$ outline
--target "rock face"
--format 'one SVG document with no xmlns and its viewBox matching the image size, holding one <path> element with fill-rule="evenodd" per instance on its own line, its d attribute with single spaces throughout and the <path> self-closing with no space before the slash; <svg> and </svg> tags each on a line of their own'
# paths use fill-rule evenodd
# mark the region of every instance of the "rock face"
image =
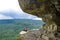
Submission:
<svg viewBox="0 0 60 40">
<path fill-rule="evenodd" d="M 60 31 L 59 29 L 60 29 L 59 25 L 60 27 L 60 14 L 57 10 L 54 4 L 52 4 L 52 2 L 48 0 L 18 0 L 21 7 L 23 11 L 33 15 L 35 15 L 42 18 L 43 20 L 46 24 L 45 26 L 51 26 L 51 25 L 54 26 L 58 26 L 58 31 Z M 54 25 L 52 25 L 52 24 L 53 24 Z"/>
<path fill-rule="evenodd" d="M 52 3 L 51 0 L 18 0 L 19 1 L 20 6 L 24 12 L 28 13 L 42 18 L 43 20 L 46 23 L 44 24 L 42 29 L 44 29 L 44 31 L 49 32 L 44 34 L 49 34 L 50 35 L 49 33 L 52 33 L 51 35 L 53 34 L 54 35 L 55 34 L 55 35 L 58 35 L 58 32 L 60 32 L 60 12 L 57 10 L 57 8 L 55 7 L 55 4 Z M 43 35 L 43 38 L 44 38 L 44 35 Z M 54 40 L 50 38 L 51 40 Z M 48 37 L 45 37 L 48 38 Z M 48 39 L 45 39 L 48 40 Z M 42 31 L 43 32 L 43 31 Z M 57 32 L 57 33 L 56 33 Z M 56 34 L 55 33 L 56 33 Z M 32 39 L 31 40 L 32 40 Z"/>
<path fill-rule="evenodd" d="M 50 32 L 46 32 L 43 28 L 39 30 L 34 30 L 30 31 L 25 34 L 24 34 L 21 35 L 20 33 L 19 37 L 22 39 L 20 40 L 60 40 L 60 38 L 59 37 L 55 37 L 54 33 Z"/>
</svg>

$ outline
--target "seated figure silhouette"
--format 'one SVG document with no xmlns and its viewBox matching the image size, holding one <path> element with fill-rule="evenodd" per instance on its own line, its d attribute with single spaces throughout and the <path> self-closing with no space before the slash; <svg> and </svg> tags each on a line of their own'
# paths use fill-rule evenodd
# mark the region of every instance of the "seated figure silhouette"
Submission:
<svg viewBox="0 0 60 40">
<path fill-rule="evenodd" d="M 23 31 L 27 31 L 26 32 L 28 31 L 28 27 L 25 27 Z"/>
</svg>

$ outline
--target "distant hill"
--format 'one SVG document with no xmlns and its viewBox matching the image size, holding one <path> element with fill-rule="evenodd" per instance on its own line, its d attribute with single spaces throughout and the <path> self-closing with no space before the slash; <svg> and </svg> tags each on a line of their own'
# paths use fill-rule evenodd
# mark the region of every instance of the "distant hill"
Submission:
<svg viewBox="0 0 60 40">
<path fill-rule="evenodd" d="M 14 22 L 14 20 L 10 19 L 12 20 L 5 19 L 7 20 L 0 20 L 0 24 L 6 24 Z"/>
<path fill-rule="evenodd" d="M 28 22 L 30 23 L 33 22 L 37 24 L 42 24 L 44 22 L 42 20 L 38 20 L 26 19 L 6 19 L 4 20 L 0 20 L 0 24 L 4 24 L 13 23 L 17 22 L 16 23 Z"/>
<path fill-rule="evenodd" d="M 16 40 L 17 38 L 17 36 L 21 30 L 22 30 L 27 26 L 28 26 L 29 30 L 32 29 L 41 28 L 39 27 L 43 25 L 43 22 L 41 20 L 37 20 L 25 19 L 13 19 L 7 20 L 9 19 L 5 20 L 0 20 L 0 40 Z"/>
</svg>

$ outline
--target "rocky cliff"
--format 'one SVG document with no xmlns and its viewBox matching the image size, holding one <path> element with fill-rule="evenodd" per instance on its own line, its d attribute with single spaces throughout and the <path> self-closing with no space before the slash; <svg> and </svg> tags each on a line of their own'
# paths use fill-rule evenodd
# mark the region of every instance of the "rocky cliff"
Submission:
<svg viewBox="0 0 60 40">
<path fill-rule="evenodd" d="M 23 11 L 27 13 L 32 14 L 32 15 L 38 16 L 38 17 L 42 18 L 45 23 L 45 24 L 43 25 L 43 28 L 41 29 L 42 32 L 44 32 L 42 33 L 44 37 L 44 33 L 45 35 L 50 36 L 50 35 L 54 35 L 54 38 L 57 35 L 58 36 L 60 31 L 60 13 L 57 7 L 56 9 L 55 1 L 54 2 L 50 0 L 18 0 L 19 4 Z M 51 39 L 51 40 L 56 40 L 56 39 Z M 46 39 L 46 40 L 50 40 L 50 39 Z M 37 39 L 34 39 L 34 40 L 37 40 Z M 53 36 L 51 36 L 53 38 Z M 32 40 L 32 39 L 29 39 Z M 43 29 L 43 31 L 42 30 Z M 40 33 L 41 33 L 41 32 Z M 40 40 L 40 39 L 39 39 Z M 42 39 L 41 40 L 42 40 Z M 58 40 L 58 39 L 57 39 Z M 60 40 L 60 39 L 59 40 Z"/>
<path fill-rule="evenodd" d="M 60 36 L 57 36 L 59 35 L 55 36 L 56 34 L 53 33 L 55 32 L 48 32 L 44 29 L 43 28 L 39 30 L 33 30 L 26 32 L 28 33 L 23 34 L 19 34 L 19 36 L 21 39 L 19 40 L 60 40 Z"/>
</svg>

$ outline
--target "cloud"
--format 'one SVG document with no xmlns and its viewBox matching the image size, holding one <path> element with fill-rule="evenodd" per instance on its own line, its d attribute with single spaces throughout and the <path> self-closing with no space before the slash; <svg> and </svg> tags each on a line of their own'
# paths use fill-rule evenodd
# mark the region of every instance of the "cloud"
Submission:
<svg viewBox="0 0 60 40">
<path fill-rule="evenodd" d="M 2 11 L 10 9 L 17 11 L 21 11 L 20 12 L 22 11 L 20 7 L 19 8 L 18 0 L 0 0 L 0 11 Z"/>
<path fill-rule="evenodd" d="M 42 18 L 33 18 L 33 20 L 42 20 Z"/>
<path fill-rule="evenodd" d="M 20 7 L 18 3 L 18 0 L 0 0 L 0 19 L 31 19 L 35 20 L 39 20 L 41 19 L 37 17 L 23 12 Z"/>
<path fill-rule="evenodd" d="M 31 15 L 23 12 L 19 12 L 12 10 L 8 10 L 0 12 L 0 17 L 1 15 L 0 19 L 30 19 L 37 20 L 41 20 L 43 19 L 39 18 L 36 16 Z"/>
<path fill-rule="evenodd" d="M 14 19 L 12 17 L 8 16 L 7 16 L 0 14 L 0 19 Z"/>
</svg>

